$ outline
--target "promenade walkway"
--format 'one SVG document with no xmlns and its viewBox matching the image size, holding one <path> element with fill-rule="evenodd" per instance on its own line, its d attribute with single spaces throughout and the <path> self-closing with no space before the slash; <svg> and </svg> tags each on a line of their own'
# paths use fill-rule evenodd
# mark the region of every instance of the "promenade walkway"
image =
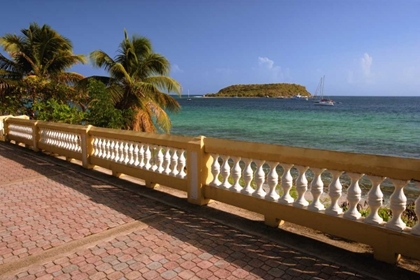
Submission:
<svg viewBox="0 0 420 280">
<path fill-rule="evenodd" d="M 201 207 L 189 204 L 184 199 L 138 185 L 94 170 L 88 171 L 75 164 L 34 152 L 24 148 L 0 142 L 0 279 L 312 279 L 420 279 L 418 272 L 375 261 L 370 254 L 354 253 L 278 229 L 267 228 L 262 222 L 245 219 L 232 213 L 228 213 L 209 207 Z"/>
</svg>

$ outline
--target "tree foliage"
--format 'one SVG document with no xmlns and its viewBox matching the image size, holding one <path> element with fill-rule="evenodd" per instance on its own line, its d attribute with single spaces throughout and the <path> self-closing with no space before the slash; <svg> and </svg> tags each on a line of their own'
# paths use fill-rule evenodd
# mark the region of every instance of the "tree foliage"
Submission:
<svg viewBox="0 0 420 280">
<path fill-rule="evenodd" d="M 111 128 L 118 129 L 124 128 L 128 124 L 132 122 L 133 113 L 131 109 L 121 110 L 114 107 L 114 104 L 110 93 L 102 82 L 93 79 L 88 82 L 87 90 L 89 95 L 88 111 L 85 118 L 86 122 L 94 126 Z"/>
<path fill-rule="evenodd" d="M 68 101 L 79 102 L 80 96 L 72 89 L 72 85 L 84 78 L 79 73 L 65 72 L 73 65 L 79 63 L 84 63 L 86 59 L 83 55 L 77 55 L 73 54 L 73 47 L 70 40 L 64 37 L 47 25 L 40 26 L 35 23 L 31 23 L 28 29 L 22 29 L 20 35 L 12 34 L 6 34 L 0 38 L 0 45 L 8 55 L 8 57 L 0 53 L 0 99 L 6 103 L 7 108 L 15 113 L 27 113 L 32 117 L 36 114 L 32 107 L 33 103 L 42 102 L 53 98 L 57 101 Z M 61 90 L 66 87 L 65 93 L 57 96 L 57 92 L 61 94 L 62 90 L 55 91 L 58 86 Z"/>
<path fill-rule="evenodd" d="M 84 119 L 85 114 L 79 107 L 75 105 L 71 105 L 68 103 L 62 101 L 58 101 L 55 99 L 50 99 L 43 102 L 35 102 L 33 105 L 34 110 L 37 112 L 36 116 L 38 120 L 56 122 L 62 122 L 72 124 L 80 124 Z"/>
<path fill-rule="evenodd" d="M 172 92 L 180 94 L 181 88 L 180 84 L 175 80 L 169 77 L 170 65 L 169 61 L 163 56 L 154 52 L 151 43 L 146 37 L 134 36 L 130 38 L 125 30 L 123 40 L 120 44 L 117 55 L 113 58 L 101 50 L 94 51 L 90 54 L 90 58 L 94 66 L 105 69 L 109 73 L 109 77 L 90 77 L 90 79 L 99 79 L 107 84 L 107 88 L 110 93 L 116 108 L 125 112 L 132 112 L 131 122 L 127 124 L 126 128 L 138 131 L 154 132 L 159 131 L 169 132 L 171 128 L 171 123 L 166 111 L 167 110 L 176 112 L 180 107 L 179 103 L 167 93 Z"/>
</svg>

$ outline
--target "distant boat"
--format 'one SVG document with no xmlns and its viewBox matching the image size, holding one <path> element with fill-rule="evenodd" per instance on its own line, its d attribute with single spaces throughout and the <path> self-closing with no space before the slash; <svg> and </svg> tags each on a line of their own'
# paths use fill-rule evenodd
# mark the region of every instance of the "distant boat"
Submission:
<svg viewBox="0 0 420 280">
<path fill-rule="evenodd" d="M 188 92 L 188 96 L 187 100 L 191 101 L 193 99 L 190 98 L 189 89 Z"/>
<path fill-rule="evenodd" d="M 315 99 L 319 92 L 320 98 L 319 100 L 315 100 L 315 105 L 326 106 L 334 106 L 334 101 L 330 99 L 324 98 L 324 90 L 325 74 L 321 79 L 316 91 L 315 95 L 314 93 Z"/>
</svg>

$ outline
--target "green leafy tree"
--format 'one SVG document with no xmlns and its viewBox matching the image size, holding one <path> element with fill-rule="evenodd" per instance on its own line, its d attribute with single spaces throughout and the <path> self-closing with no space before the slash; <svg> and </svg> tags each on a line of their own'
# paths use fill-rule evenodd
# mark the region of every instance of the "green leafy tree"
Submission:
<svg viewBox="0 0 420 280">
<path fill-rule="evenodd" d="M 73 90 L 72 85 L 84 78 L 83 76 L 77 73 L 69 72 L 65 71 L 77 63 L 85 63 L 86 59 L 83 55 L 79 55 L 73 54 L 73 48 L 70 40 L 62 36 L 47 25 L 40 26 L 35 23 L 31 23 L 28 29 L 21 29 L 21 35 L 7 34 L 0 38 L 0 45 L 8 55 L 7 57 L 0 53 L 0 99 L 9 102 L 12 108 L 18 111 L 25 111 L 34 117 L 34 112 L 32 105 L 37 102 L 42 102 L 53 98 L 60 101 L 67 101 L 78 102 L 80 98 L 77 91 Z M 50 89 L 58 86 L 67 88 L 66 94 L 57 97 L 56 91 Z M 20 106 L 16 106 L 16 102 L 20 103 Z"/>
<path fill-rule="evenodd" d="M 85 120 L 90 124 L 95 126 L 119 129 L 123 128 L 132 122 L 133 113 L 130 109 L 124 110 L 120 110 L 114 107 L 114 104 L 110 94 L 106 87 L 102 82 L 95 80 L 89 80 L 87 90 L 89 97 L 88 109 L 87 111 Z"/>
<path fill-rule="evenodd" d="M 79 109 L 77 105 L 71 105 L 68 103 L 60 101 L 54 99 L 50 99 L 44 102 L 35 102 L 33 105 L 33 109 L 37 111 L 37 119 L 39 120 L 55 122 L 62 122 L 72 124 L 80 124 L 84 118 L 84 112 Z"/>
<path fill-rule="evenodd" d="M 179 103 L 167 93 L 174 92 L 180 94 L 181 90 L 180 84 L 175 80 L 168 76 L 170 71 L 170 62 L 163 56 L 153 52 L 151 42 L 145 37 L 134 36 L 130 38 L 125 30 L 125 36 L 118 49 L 118 54 L 115 58 L 111 58 L 108 54 L 100 50 L 95 50 L 90 54 L 90 58 L 94 66 L 105 69 L 109 73 L 110 77 L 90 77 L 102 80 L 107 84 L 107 88 L 112 96 L 116 108 L 123 111 L 130 110 L 133 112 L 133 116 L 126 128 L 138 131 L 154 132 L 159 131 L 169 132 L 171 128 L 171 121 L 165 110 L 173 111 L 177 111 L 180 107 Z"/>
</svg>

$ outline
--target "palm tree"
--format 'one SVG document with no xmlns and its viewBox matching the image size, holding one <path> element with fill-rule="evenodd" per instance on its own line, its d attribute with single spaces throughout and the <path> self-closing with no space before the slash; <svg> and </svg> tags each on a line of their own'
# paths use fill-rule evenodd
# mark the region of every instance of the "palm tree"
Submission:
<svg viewBox="0 0 420 280">
<path fill-rule="evenodd" d="M 44 99 L 55 97 L 53 92 L 44 92 L 45 85 L 58 84 L 72 85 L 84 78 L 81 74 L 75 73 L 65 71 L 75 64 L 80 63 L 85 63 L 86 59 L 84 55 L 77 55 L 73 54 L 71 41 L 64 37 L 47 25 L 40 26 L 35 23 L 31 23 L 29 28 L 21 30 L 22 35 L 6 34 L 0 38 L 0 45 L 8 54 L 10 59 L 0 53 L 0 95 L 11 94 L 17 95 L 22 94 L 26 98 L 34 102 L 40 99 Z"/>
<path fill-rule="evenodd" d="M 165 110 L 176 111 L 181 107 L 175 98 L 171 97 L 168 93 L 173 92 L 180 94 L 181 88 L 180 84 L 175 80 L 168 76 L 170 71 L 170 62 L 163 56 L 153 52 L 151 43 L 146 37 L 134 36 L 130 39 L 124 29 L 124 40 L 120 43 L 117 54 L 113 60 L 108 54 L 100 50 L 93 51 L 90 55 L 90 59 L 95 67 L 103 68 L 109 73 L 110 77 L 90 77 L 99 79 L 107 84 L 107 88 L 110 92 L 115 104 L 116 108 L 122 110 L 133 110 L 134 114 L 132 121 L 127 126 L 128 129 L 132 129 L 136 131 L 155 132 L 161 130 L 169 134 L 171 127 L 171 122 Z"/>
</svg>

